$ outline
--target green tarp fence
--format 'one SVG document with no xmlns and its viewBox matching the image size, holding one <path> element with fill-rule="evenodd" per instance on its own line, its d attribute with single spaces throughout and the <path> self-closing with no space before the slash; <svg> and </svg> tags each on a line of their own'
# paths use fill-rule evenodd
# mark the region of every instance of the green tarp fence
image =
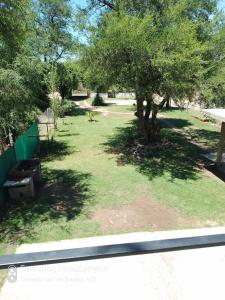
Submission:
<svg viewBox="0 0 225 300">
<path fill-rule="evenodd" d="M 32 156 L 34 152 L 39 146 L 39 136 L 38 127 L 37 123 L 34 123 L 32 126 L 21 135 L 18 137 L 15 143 L 16 157 L 17 161 L 19 160 L 23 160 L 30 159 Z"/>
<path fill-rule="evenodd" d="M 8 175 L 9 170 L 16 164 L 16 158 L 15 149 L 13 148 L 8 148 L 0 157 L 0 205 L 2 205 L 7 196 L 6 193 L 5 189 L 2 186 L 6 180 Z"/>
<path fill-rule="evenodd" d="M 4 190 L 3 185 L 7 178 L 9 172 L 15 165 L 17 161 L 22 160 L 30 159 L 33 155 L 33 154 L 38 148 L 40 143 L 39 138 L 38 124 L 34 123 L 31 127 L 18 137 L 15 143 L 14 147 L 12 147 L 6 150 L 0 157 L 0 205 L 3 204 L 6 199 L 7 194 L 6 193 L 5 188 Z"/>
</svg>

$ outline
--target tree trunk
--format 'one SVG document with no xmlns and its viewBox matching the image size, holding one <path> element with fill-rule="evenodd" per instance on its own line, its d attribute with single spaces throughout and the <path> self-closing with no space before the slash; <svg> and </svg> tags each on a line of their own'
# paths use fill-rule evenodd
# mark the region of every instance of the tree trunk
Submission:
<svg viewBox="0 0 225 300">
<path fill-rule="evenodd" d="M 143 117 L 141 118 L 139 118 L 139 127 L 143 135 L 146 142 L 147 143 L 149 143 L 151 139 L 150 136 L 150 131 L 149 120 L 148 120 Z"/>
<path fill-rule="evenodd" d="M 152 98 L 148 98 L 150 99 L 146 99 L 147 105 L 146 104 L 145 115 L 145 119 L 148 120 L 149 120 L 151 111 L 152 109 Z"/>
<path fill-rule="evenodd" d="M 145 139 L 146 143 L 149 143 L 151 140 L 150 120 L 150 118 L 149 120 L 152 107 L 152 98 L 146 98 L 146 96 L 144 94 L 136 92 L 137 106 L 137 110 L 135 113 L 139 120 L 139 125 L 141 132 L 142 132 Z M 145 110 L 143 102 L 146 101 L 147 103 Z"/>
<path fill-rule="evenodd" d="M 159 133 L 159 128 L 157 126 L 157 118 L 158 108 L 153 106 L 151 121 L 151 132 L 152 140 L 156 140 Z"/>
<path fill-rule="evenodd" d="M 137 111 L 135 112 L 135 116 L 136 116 L 140 119 L 144 118 L 143 117 L 144 109 L 143 104 L 143 100 L 140 94 L 139 96 L 137 92 L 136 94 L 137 106 Z"/>
<path fill-rule="evenodd" d="M 169 98 L 171 97 L 167 96 L 160 102 L 162 103 L 158 104 L 153 103 L 152 105 L 152 109 L 151 126 L 151 131 L 152 139 L 156 141 L 159 135 L 160 129 L 158 125 L 157 124 L 157 116 L 158 112 L 162 109 L 165 104 L 166 103 L 171 99 Z"/>
<path fill-rule="evenodd" d="M 170 104 L 170 98 L 168 97 L 166 101 L 166 108 L 169 109 L 171 105 Z"/>
<path fill-rule="evenodd" d="M 146 142 L 149 143 L 154 141 L 158 139 L 160 129 L 157 123 L 157 117 L 158 111 L 160 111 L 166 103 L 167 105 L 170 101 L 170 96 L 166 95 L 162 101 L 158 104 L 154 103 L 154 101 L 152 95 L 145 91 L 140 92 L 140 90 L 139 89 L 136 93 L 137 107 L 137 111 L 135 112 L 135 116 L 138 117 L 139 121 L 139 125 L 140 129 L 142 132 Z M 143 102 L 146 101 L 147 103 L 146 108 L 144 108 Z M 150 117 L 151 114 L 151 119 Z"/>
</svg>

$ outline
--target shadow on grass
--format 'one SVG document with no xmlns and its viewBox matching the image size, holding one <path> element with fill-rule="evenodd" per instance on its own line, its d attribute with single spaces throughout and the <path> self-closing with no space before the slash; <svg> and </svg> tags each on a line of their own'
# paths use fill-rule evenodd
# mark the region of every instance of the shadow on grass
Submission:
<svg viewBox="0 0 225 300">
<path fill-rule="evenodd" d="M 72 96 L 69 98 L 73 101 L 82 101 L 88 99 L 88 96 L 84 95 L 86 96 L 77 95 L 76 96 Z"/>
<path fill-rule="evenodd" d="M 23 242 L 30 241 L 38 234 L 38 226 L 42 223 L 51 224 L 63 218 L 65 223 L 70 220 L 75 219 L 80 213 L 84 211 L 85 204 L 90 201 L 91 196 L 89 190 L 89 180 L 91 175 L 87 173 L 83 173 L 72 170 L 44 169 L 43 172 L 43 181 L 44 183 L 40 190 L 36 199 L 29 199 L 22 201 L 17 201 L 11 202 L 9 207 L 0 225 L 0 241 L 3 243 L 14 243 L 18 244 Z"/>
<path fill-rule="evenodd" d="M 41 145 L 40 147 L 41 151 L 40 152 L 40 157 L 42 161 L 62 160 L 66 155 L 69 155 L 76 151 L 75 149 L 74 151 L 74 147 L 72 148 L 67 144 L 69 143 L 64 141 L 50 140 L 51 141 L 43 140 L 45 141 L 41 141 Z"/>
<path fill-rule="evenodd" d="M 203 129 L 190 129 L 187 131 L 193 141 L 198 141 L 203 145 L 210 148 L 217 148 L 220 139 L 221 133 L 218 131 L 209 130 Z"/>
<path fill-rule="evenodd" d="M 81 134 L 75 133 L 70 133 L 66 134 L 67 133 L 63 134 L 59 134 L 56 136 L 61 137 L 67 137 L 78 136 Z"/>
<path fill-rule="evenodd" d="M 192 128 L 190 127 L 194 124 L 188 120 L 180 118 L 160 118 L 161 124 L 165 127 L 169 128 L 173 127 L 179 129 L 186 127 L 184 131 L 185 134 L 187 134 L 188 138 L 193 141 L 196 142 L 205 147 L 208 147 L 209 149 L 217 147 L 218 143 L 220 139 L 220 134 L 221 136 L 220 130 L 216 130 Z M 175 109 L 174 107 L 173 110 Z"/>
<path fill-rule="evenodd" d="M 108 153 L 113 153 L 118 155 L 117 160 L 118 165 L 131 164 L 135 166 L 139 172 L 145 175 L 151 180 L 155 177 L 163 176 L 166 173 L 170 175 L 170 180 L 174 180 L 175 178 L 184 179 L 184 180 L 189 179 L 196 180 L 198 177 L 198 173 L 199 169 L 197 165 L 196 161 L 200 153 L 198 147 L 188 142 L 186 138 L 181 133 L 175 132 L 170 129 L 163 129 L 161 132 L 161 140 L 158 142 L 151 145 L 146 145 L 141 137 L 142 135 L 137 128 L 136 121 L 131 121 L 129 127 L 123 128 L 117 128 L 117 133 L 108 139 L 103 145 L 105 149 Z"/>
<path fill-rule="evenodd" d="M 165 112 L 180 111 L 181 112 L 188 111 L 186 108 L 182 107 L 168 107 L 170 108 L 163 107 L 161 110 L 162 113 Z"/>
<path fill-rule="evenodd" d="M 179 129 L 193 125 L 191 122 L 185 119 L 171 118 L 163 118 L 165 117 L 159 119 L 161 120 L 159 120 L 163 125 L 163 127 L 171 127 L 171 124 L 174 128 L 175 127 Z"/>
<path fill-rule="evenodd" d="M 85 108 L 81 108 L 78 106 L 74 104 L 72 109 L 67 113 L 66 112 L 66 116 L 81 116 L 85 115 L 88 110 L 89 112 L 89 109 Z"/>
<path fill-rule="evenodd" d="M 210 162 L 211 163 L 206 164 L 206 166 L 205 166 L 207 170 L 214 174 L 216 176 L 221 180 L 224 182 L 225 182 L 225 164 L 222 165 L 222 170 L 219 170 L 215 164 Z"/>
</svg>

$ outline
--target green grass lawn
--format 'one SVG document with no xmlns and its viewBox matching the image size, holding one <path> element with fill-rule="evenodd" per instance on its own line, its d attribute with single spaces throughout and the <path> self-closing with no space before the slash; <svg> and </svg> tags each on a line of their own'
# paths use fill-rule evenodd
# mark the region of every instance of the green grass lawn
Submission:
<svg viewBox="0 0 225 300">
<path fill-rule="evenodd" d="M 214 177 L 207 174 L 198 167 L 197 161 L 201 151 L 181 134 L 168 128 L 162 130 L 162 136 L 163 148 L 149 148 L 142 145 L 132 115 L 120 115 L 112 114 L 105 116 L 99 114 L 95 116 L 96 122 L 89 122 L 84 110 L 78 109 L 72 115 L 65 118 L 64 125 L 61 120 L 54 142 L 51 143 L 48 154 L 42 156 L 43 185 L 39 189 L 36 199 L 12 205 L 1 224 L 1 245 L 0 252 L 5 253 L 5 245 L 67 239 L 122 232 L 117 230 L 103 231 L 100 225 L 92 216 L 96 209 L 109 209 L 133 203 L 139 199 L 152 199 L 156 202 L 171 208 L 175 208 L 179 214 L 196 222 L 190 222 L 189 227 L 225 224 L 225 194 L 224 183 Z M 211 143 L 210 133 L 220 131 L 209 124 L 199 123 L 185 112 L 165 112 L 164 117 L 183 120 L 186 126 L 181 127 L 193 127 L 193 130 L 205 130 L 204 138 Z M 153 228 L 136 228 L 127 231 L 155 230 Z M 141 145 L 135 153 L 134 150 L 137 140 Z M 46 145 L 43 141 L 42 150 L 46 154 Z"/>
</svg>

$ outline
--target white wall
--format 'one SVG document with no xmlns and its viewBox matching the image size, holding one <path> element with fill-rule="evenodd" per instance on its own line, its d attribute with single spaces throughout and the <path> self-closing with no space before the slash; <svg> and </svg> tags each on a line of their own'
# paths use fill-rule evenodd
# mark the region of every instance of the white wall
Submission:
<svg viewBox="0 0 225 300">
<path fill-rule="evenodd" d="M 118 93 L 116 93 L 116 98 L 134 99 L 135 99 L 135 93 L 131 92 L 132 93 L 125 92 L 127 93 L 120 92 Z M 104 98 L 108 98 L 108 93 L 100 93 L 100 96 Z M 91 92 L 91 96 L 93 99 L 96 95 L 96 92 Z"/>
</svg>

